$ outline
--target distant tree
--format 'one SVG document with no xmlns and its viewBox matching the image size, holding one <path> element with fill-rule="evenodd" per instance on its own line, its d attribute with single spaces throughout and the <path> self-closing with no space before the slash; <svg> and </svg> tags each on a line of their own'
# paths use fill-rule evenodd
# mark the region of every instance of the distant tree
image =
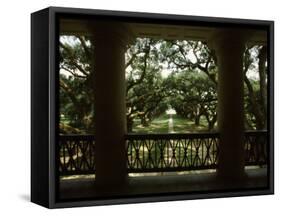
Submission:
<svg viewBox="0 0 281 216">
<path fill-rule="evenodd" d="M 160 42 L 157 40 L 145 38 L 142 39 L 138 38 L 133 45 L 131 45 L 126 54 L 127 63 L 126 64 L 126 74 L 127 86 L 126 90 L 127 120 L 127 128 L 128 132 L 132 132 L 134 120 L 139 117 L 142 125 L 146 126 L 156 117 L 165 111 L 167 104 L 164 102 L 167 97 L 167 89 L 161 74 L 162 67 L 160 63 L 158 46 Z"/>
<path fill-rule="evenodd" d="M 74 128 L 70 131 L 76 131 L 73 129 L 80 129 L 86 133 L 94 133 L 94 107 L 93 80 L 94 68 L 91 60 L 94 53 L 92 53 L 93 47 L 92 48 L 91 38 L 79 36 L 69 36 L 67 37 L 61 37 L 60 44 L 60 91 L 61 107 L 60 111 L 64 116 L 65 121 L 61 121 L 61 131 L 69 130 L 70 126 Z M 135 43 L 129 45 L 126 54 L 126 86 L 127 126 L 128 132 L 132 132 L 133 123 L 136 118 L 140 118 L 143 125 L 148 125 L 151 120 L 165 110 L 165 103 L 162 101 L 167 97 L 161 74 L 161 66 L 159 63 L 159 52 L 157 48 L 158 41 L 145 38 L 143 39 L 136 39 Z M 67 128 L 64 124 L 68 122 Z"/>
<path fill-rule="evenodd" d="M 246 118 L 247 128 L 252 129 L 267 129 L 267 50 L 266 46 L 251 46 L 246 48 L 244 55 L 244 70 L 245 92 L 245 102 Z"/>
<path fill-rule="evenodd" d="M 186 118 L 194 120 L 195 125 L 200 125 L 200 117 L 204 116 L 208 123 L 208 129 L 212 130 L 217 120 L 217 93 L 216 95 L 218 72 L 217 74 L 216 57 L 214 51 L 210 49 L 204 42 L 198 41 L 174 40 L 171 40 L 162 42 L 161 47 L 162 61 L 165 62 L 170 70 L 174 71 L 175 76 L 173 89 L 176 89 L 172 101 L 175 108 L 180 115 Z"/>
<path fill-rule="evenodd" d="M 217 84 L 217 75 L 218 77 L 217 68 L 217 59 L 214 51 L 209 48 L 206 43 L 199 41 L 175 40 L 170 40 L 166 41 L 163 41 L 161 45 L 161 53 L 162 61 L 168 64 L 168 69 L 179 72 L 184 70 L 195 71 L 200 71 L 204 73 L 208 76 L 211 81 Z"/>
<path fill-rule="evenodd" d="M 94 127 L 93 117 L 94 115 L 94 109 L 93 105 L 94 101 L 93 94 L 93 81 L 92 83 L 93 72 L 91 63 L 92 49 L 90 38 L 82 36 L 62 36 L 60 39 L 60 82 L 59 80 L 60 88 L 60 113 L 63 119 L 61 119 L 60 124 L 61 132 L 66 133 L 73 133 L 73 131 L 88 133 L 93 133 Z"/>
<path fill-rule="evenodd" d="M 245 97 L 244 101 L 245 109 L 245 124 L 248 129 L 265 129 L 267 124 L 267 51 L 266 46 L 255 46 L 246 47 L 244 54 L 244 67 Z M 218 71 L 217 64 L 217 59 L 215 53 L 215 51 L 209 48 L 206 43 L 199 41 L 184 41 L 175 40 L 171 41 L 164 41 L 161 46 L 162 60 L 168 64 L 171 70 L 178 72 L 185 70 L 196 71 L 200 71 L 206 74 L 213 83 L 217 86 Z M 212 105 L 209 110 L 206 110 L 207 113 L 216 108 Z M 197 118 L 200 116 L 198 110 Z M 257 77 L 258 78 L 253 78 L 253 74 Z M 205 116 L 207 120 L 209 117 Z M 215 121 L 218 118 L 214 118 Z"/>
<path fill-rule="evenodd" d="M 217 113 L 216 109 L 217 105 L 217 99 L 216 86 L 204 73 L 196 71 L 190 71 L 186 70 L 179 73 L 174 74 L 169 77 L 171 86 L 173 90 L 172 95 L 170 102 L 180 116 L 194 121 L 194 124 L 198 126 L 200 123 L 200 119 L 203 115 L 205 117 L 208 123 L 208 129 L 211 130 L 214 128 L 215 123 L 217 119 Z"/>
</svg>

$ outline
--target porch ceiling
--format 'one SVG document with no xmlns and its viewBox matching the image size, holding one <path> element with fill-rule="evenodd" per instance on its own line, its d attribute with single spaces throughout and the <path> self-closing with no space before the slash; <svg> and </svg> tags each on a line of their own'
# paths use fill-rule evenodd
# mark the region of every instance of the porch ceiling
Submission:
<svg viewBox="0 0 281 216">
<path fill-rule="evenodd" d="M 129 29 L 132 34 L 136 37 L 145 37 L 162 39 L 171 40 L 192 40 L 209 41 L 223 28 L 213 27 L 191 26 L 176 25 L 154 24 L 130 23 L 126 23 L 126 25 Z M 88 28 L 87 22 L 79 20 L 63 19 L 60 24 L 60 31 L 61 35 L 90 35 Z M 264 30 L 251 30 L 250 37 L 247 43 L 256 44 L 266 44 L 267 40 L 267 32 Z"/>
</svg>

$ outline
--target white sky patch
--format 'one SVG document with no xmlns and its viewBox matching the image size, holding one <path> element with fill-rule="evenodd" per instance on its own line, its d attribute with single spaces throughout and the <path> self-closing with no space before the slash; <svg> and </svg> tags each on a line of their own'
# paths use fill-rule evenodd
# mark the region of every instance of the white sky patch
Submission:
<svg viewBox="0 0 281 216">
<path fill-rule="evenodd" d="M 168 64 L 166 61 L 165 63 L 161 63 L 162 68 L 161 73 L 161 74 L 163 78 L 167 78 L 174 70 L 175 72 L 174 68 L 170 68 L 169 69 Z M 193 63 L 196 63 L 197 60 L 193 52 L 191 51 L 189 51 L 186 57 L 189 60 Z"/>
<path fill-rule="evenodd" d="M 258 65 L 259 61 L 258 56 L 259 52 L 258 54 L 257 48 L 255 45 L 254 47 L 250 49 L 251 56 L 253 60 L 253 63 L 252 63 L 250 68 L 249 69 L 246 74 L 249 79 L 255 80 L 259 80 Z"/>
<path fill-rule="evenodd" d="M 188 53 L 187 58 L 188 59 L 193 63 L 197 63 L 195 62 L 197 61 L 195 56 L 193 52 L 192 51 L 191 49 Z"/>
<path fill-rule="evenodd" d="M 60 74 L 65 75 L 68 79 L 70 75 L 71 76 L 72 76 L 71 73 L 61 68 L 60 70 Z"/>
<path fill-rule="evenodd" d="M 164 68 L 161 70 L 161 75 L 163 78 L 167 78 L 171 73 L 172 71 L 170 69 Z"/>
<path fill-rule="evenodd" d="M 75 45 L 77 42 L 77 38 L 74 36 L 60 36 L 60 42 L 69 44 L 70 45 Z"/>
<path fill-rule="evenodd" d="M 250 79 L 255 80 L 259 80 L 258 66 L 256 64 L 254 69 L 250 69 L 247 71 L 246 76 Z"/>
<path fill-rule="evenodd" d="M 60 36 L 60 42 L 64 44 L 68 44 L 72 46 L 76 44 L 77 42 L 77 38 L 74 36 Z M 66 76 L 68 78 L 72 76 L 73 76 L 70 72 L 62 68 L 61 67 L 59 73 Z M 80 72 L 77 70 L 73 72 L 78 73 Z"/>
<path fill-rule="evenodd" d="M 80 44 L 80 43 L 79 39 L 75 36 L 60 36 L 60 42 L 68 44 L 72 46 L 79 44 Z M 86 46 L 90 46 L 90 42 L 89 40 L 85 40 L 85 42 Z"/>
<path fill-rule="evenodd" d="M 161 63 L 162 68 L 161 72 L 161 76 L 164 78 L 167 78 L 172 72 L 172 70 L 168 68 L 168 64 L 166 63 Z"/>
<path fill-rule="evenodd" d="M 59 73 L 66 76 L 67 78 L 72 77 L 73 77 L 73 74 L 66 70 L 62 68 L 60 68 L 60 72 Z M 84 74 L 80 71 L 77 69 L 72 72 L 77 75 L 82 77 L 86 75 Z"/>
</svg>

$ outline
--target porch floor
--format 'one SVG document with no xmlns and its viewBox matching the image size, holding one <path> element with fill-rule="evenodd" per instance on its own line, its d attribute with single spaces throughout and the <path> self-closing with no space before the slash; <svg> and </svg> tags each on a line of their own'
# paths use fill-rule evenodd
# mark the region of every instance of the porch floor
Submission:
<svg viewBox="0 0 281 216">
<path fill-rule="evenodd" d="M 129 177 L 127 187 L 109 188 L 110 187 L 103 188 L 97 187 L 95 184 L 94 178 L 88 178 L 66 179 L 60 180 L 59 192 L 61 200 L 70 199 L 108 197 L 122 196 L 143 195 L 167 193 L 187 192 L 201 192 L 216 191 L 230 189 L 251 189 L 264 188 L 268 186 L 267 168 L 253 168 L 249 169 L 246 169 L 246 173 L 247 177 L 240 184 L 234 184 L 234 182 L 223 182 L 218 180 L 215 172 L 184 174 L 181 175 L 177 174 L 172 174 L 152 176 L 143 176 Z"/>
</svg>

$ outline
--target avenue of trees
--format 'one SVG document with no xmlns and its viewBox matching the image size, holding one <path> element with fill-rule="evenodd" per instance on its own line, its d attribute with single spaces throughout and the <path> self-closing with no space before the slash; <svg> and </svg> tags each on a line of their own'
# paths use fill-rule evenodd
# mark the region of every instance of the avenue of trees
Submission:
<svg viewBox="0 0 281 216">
<path fill-rule="evenodd" d="M 134 123 L 137 119 L 143 126 L 147 126 L 156 118 L 164 114 L 169 106 L 175 109 L 178 116 L 189 121 L 193 121 L 195 125 L 199 125 L 203 118 L 207 122 L 206 130 L 214 130 L 217 122 L 217 98 L 218 74 L 216 54 L 204 42 L 198 41 L 175 40 L 171 41 L 147 38 L 137 38 L 128 48 L 126 54 L 126 86 L 127 128 L 128 132 L 133 132 Z M 60 45 L 60 129 L 62 133 L 94 133 L 94 112 L 93 79 L 94 69 L 91 59 L 94 54 L 91 39 L 83 36 L 61 36 Z M 267 51 L 265 46 L 256 45 L 245 48 L 244 57 L 244 87 L 245 125 L 246 129 L 265 129 L 267 125 Z"/>
</svg>

